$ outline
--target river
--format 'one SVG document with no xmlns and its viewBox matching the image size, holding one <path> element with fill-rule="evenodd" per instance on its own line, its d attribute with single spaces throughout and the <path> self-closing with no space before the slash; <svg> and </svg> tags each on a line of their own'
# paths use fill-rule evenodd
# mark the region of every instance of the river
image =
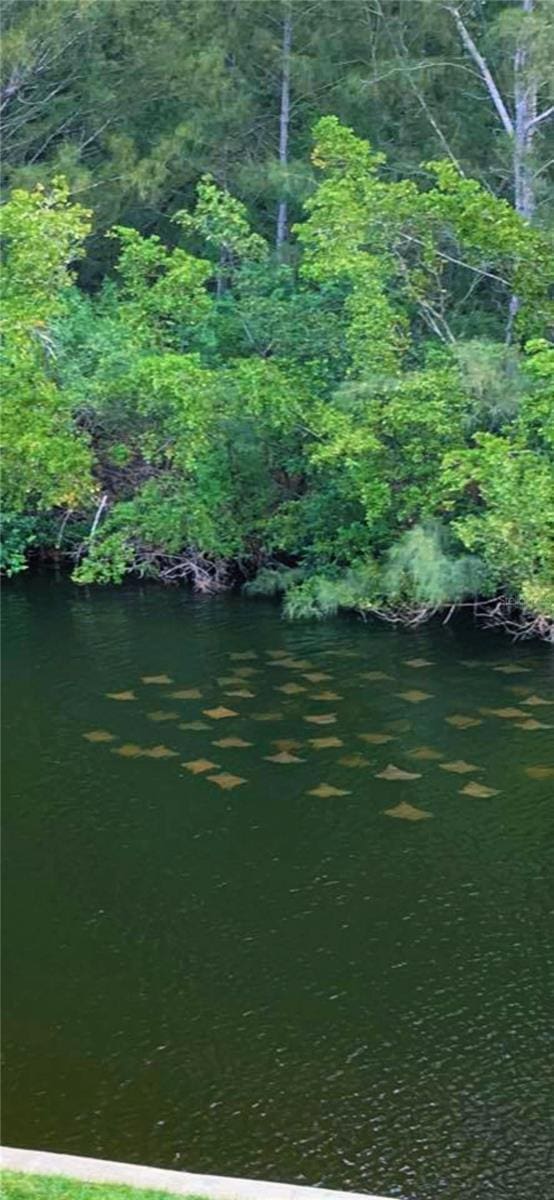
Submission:
<svg viewBox="0 0 554 1200">
<path fill-rule="evenodd" d="M 552 1171 L 552 851 L 554 783 L 554 665 L 552 651 L 539 643 L 519 644 L 461 621 L 409 631 L 351 618 L 291 625 L 270 602 L 227 597 L 206 600 L 153 586 L 87 591 L 48 574 L 8 584 L 3 604 L 10 634 L 5 654 L 5 934 L 4 1139 L 8 1144 L 185 1169 L 379 1192 L 406 1200 L 534 1200 L 547 1194 Z"/>
</svg>

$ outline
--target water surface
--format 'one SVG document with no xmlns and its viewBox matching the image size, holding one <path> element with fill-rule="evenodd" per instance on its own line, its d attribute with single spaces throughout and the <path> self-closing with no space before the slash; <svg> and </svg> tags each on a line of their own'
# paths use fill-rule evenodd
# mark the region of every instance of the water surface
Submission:
<svg viewBox="0 0 554 1200">
<path fill-rule="evenodd" d="M 552 875 L 554 703 L 554 675 L 552 654 L 541 644 L 519 645 L 466 624 L 426 627 L 417 634 L 348 618 L 322 624 L 287 624 L 274 606 L 230 597 L 206 601 L 154 587 L 86 592 L 47 576 L 7 586 L 3 608 L 10 628 L 6 656 L 5 896 L 7 981 L 4 1009 L 6 1052 L 4 1138 L 8 1144 L 188 1169 L 380 1192 L 409 1200 L 532 1200 L 547 1195 L 552 1177 Z M 89 741 L 85 733 L 112 733 L 114 741 Z M 284 750 L 275 743 L 301 762 L 267 761 Z M 462 791 L 469 782 L 492 794 L 475 796 Z M 142 683 L 142 677 L 162 675 L 173 683 Z M 169 693 L 193 689 L 202 695 L 175 699 Z M 229 736 L 251 745 L 216 747 Z M 176 756 L 145 755 L 160 744 Z M 445 770 L 440 764 L 469 764 L 471 771 Z M 223 706 L 237 716 L 205 716 Z M 222 788 L 221 775 L 245 781 Z M 418 757 L 422 747 L 443 757 Z M 130 691 L 137 699 L 108 698 Z"/>
</svg>

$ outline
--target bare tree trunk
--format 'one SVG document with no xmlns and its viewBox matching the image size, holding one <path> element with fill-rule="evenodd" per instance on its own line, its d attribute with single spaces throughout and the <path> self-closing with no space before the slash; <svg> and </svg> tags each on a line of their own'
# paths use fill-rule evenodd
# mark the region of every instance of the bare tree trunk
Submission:
<svg viewBox="0 0 554 1200">
<path fill-rule="evenodd" d="M 290 110 L 290 66 L 292 39 L 292 19 L 290 7 L 287 3 L 283 24 L 282 57 L 281 97 L 280 118 L 279 161 L 282 168 L 286 168 L 288 161 L 288 145 Z M 276 234 L 276 249 L 279 254 L 287 238 L 287 203 L 285 199 L 281 199 L 278 208 Z"/>
<path fill-rule="evenodd" d="M 533 138 L 537 113 L 537 87 L 536 76 L 529 62 L 524 30 L 521 40 L 516 49 L 514 57 L 514 95 L 515 103 L 514 148 L 513 155 L 515 208 L 524 217 L 531 220 L 535 209 L 535 191 L 531 155 Z M 523 0 L 523 12 L 532 14 L 534 7 L 534 0 Z"/>
</svg>

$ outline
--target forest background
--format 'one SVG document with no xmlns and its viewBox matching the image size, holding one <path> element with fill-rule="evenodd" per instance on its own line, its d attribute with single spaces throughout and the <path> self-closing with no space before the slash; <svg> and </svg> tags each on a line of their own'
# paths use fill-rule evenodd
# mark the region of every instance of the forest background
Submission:
<svg viewBox="0 0 554 1200">
<path fill-rule="evenodd" d="M 3 131 L 3 570 L 14 575 L 36 556 L 67 560 L 77 583 L 117 583 L 128 573 L 190 583 L 205 592 L 242 584 L 251 592 L 283 593 L 288 616 L 322 616 L 344 607 L 412 622 L 465 603 L 516 632 L 554 637 L 554 382 L 553 317 L 554 0 L 136 0 L 4 0 L 1 112 Z"/>
</svg>

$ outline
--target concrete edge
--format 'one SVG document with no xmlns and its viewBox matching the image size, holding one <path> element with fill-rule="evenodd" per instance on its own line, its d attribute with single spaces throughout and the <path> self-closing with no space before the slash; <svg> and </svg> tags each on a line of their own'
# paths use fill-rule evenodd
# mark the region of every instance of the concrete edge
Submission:
<svg viewBox="0 0 554 1200">
<path fill-rule="evenodd" d="M 165 1191 L 176 1195 L 207 1197 L 211 1200 L 388 1200 L 372 1194 L 348 1192 L 255 1180 L 198 1174 L 70 1155 L 7 1147 L 0 1147 L 0 1165 L 2 1169 L 34 1174 L 65 1176 L 87 1182 L 123 1184 L 136 1188 Z"/>
</svg>

